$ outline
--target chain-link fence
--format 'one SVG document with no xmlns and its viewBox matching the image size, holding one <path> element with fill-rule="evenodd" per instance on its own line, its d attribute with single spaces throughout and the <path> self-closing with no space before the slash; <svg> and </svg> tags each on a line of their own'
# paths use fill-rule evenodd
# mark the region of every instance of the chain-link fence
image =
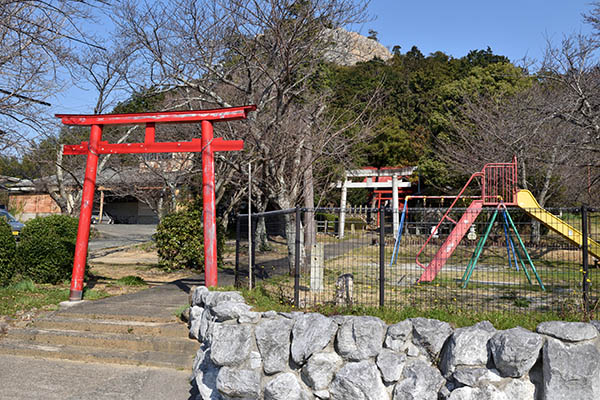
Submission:
<svg viewBox="0 0 600 400">
<path fill-rule="evenodd" d="M 600 293 L 600 279 L 597 271 L 600 254 L 600 211 L 587 208 L 571 209 L 523 209 L 516 207 L 470 207 L 460 209 L 456 208 L 439 224 L 446 210 L 433 208 L 409 208 L 395 213 L 388 209 L 294 209 L 253 215 L 249 231 L 248 215 L 239 215 L 237 221 L 236 272 L 238 285 L 247 285 L 250 276 L 270 291 L 300 308 L 321 304 L 430 308 L 467 309 L 475 311 L 526 312 L 553 312 L 559 317 L 596 316 Z M 249 258 L 248 239 L 250 233 L 253 252 Z M 345 225 L 340 227 L 340 214 Z"/>
</svg>

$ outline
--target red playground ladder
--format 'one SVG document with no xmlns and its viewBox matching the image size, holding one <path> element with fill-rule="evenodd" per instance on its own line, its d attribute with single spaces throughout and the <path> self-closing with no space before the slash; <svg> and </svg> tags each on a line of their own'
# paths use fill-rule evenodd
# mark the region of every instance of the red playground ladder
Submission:
<svg viewBox="0 0 600 400">
<path fill-rule="evenodd" d="M 438 273 L 443 267 L 447 261 L 451 256 L 464 236 L 477 218 L 483 207 L 483 200 L 476 200 L 471 203 L 454 228 L 442 246 L 438 251 L 435 256 L 423 272 L 418 282 L 429 282 L 433 281 Z"/>
</svg>

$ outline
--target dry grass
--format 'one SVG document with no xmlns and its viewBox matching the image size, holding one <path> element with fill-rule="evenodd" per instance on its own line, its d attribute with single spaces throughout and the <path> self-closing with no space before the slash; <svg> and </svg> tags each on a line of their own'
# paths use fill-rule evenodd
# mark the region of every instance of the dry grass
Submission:
<svg viewBox="0 0 600 400">
<path fill-rule="evenodd" d="M 154 248 L 142 246 L 132 246 L 89 261 L 89 276 L 86 286 L 92 288 L 105 291 L 112 295 L 118 295 L 136 292 L 145 288 L 188 277 L 194 275 L 196 271 L 186 270 L 167 272 L 157 267 L 158 261 L 158 257 Z M 148 284 L 138 286 L 124 285 L 120 284 L 117 280 L 129 276 L 134 276 L 142 279 Z"/>
</svg>

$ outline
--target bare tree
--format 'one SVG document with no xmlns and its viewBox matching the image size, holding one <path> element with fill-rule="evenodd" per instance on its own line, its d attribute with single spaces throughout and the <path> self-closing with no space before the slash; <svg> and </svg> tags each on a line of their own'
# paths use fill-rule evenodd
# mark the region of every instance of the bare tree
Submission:
<svg viewBox="0 0 600 400">
<path fill-rule="evenodd" d="M 87 48 L 70 56 L 71 64 L 70 70 L 77 85 L 82 85 L 86 82 L 86 87 L 94 93 L 95 103 L 90 113 L 101 114 L 113 109 L 120 95 L 129 93 L 128 74 L 133 73 L 131 62 L 131 50 L 114 43 L 108 49 Z M 52 164 L 55 174 L 43 176 L 38 182 L 60 207 L 62 212 L 71 215 L 77 213 L 79 209 L 83 185 L 82 178 L 82 168 L 85 162 L 82 158 L 75 160 L 69 157 L 64 158 L 62 145 L 71 143 L 58 143 L 65 140 L 64 134 L 56 143 L 56 158 L 48 154 L 49 158 L 39 161 Z M 129 139 L 133 133 L 141 131 L 138 126 L 131 127 L 108 127 L 104 129 L 103 138 L 118 143 L 122 143 Z M 107 165 L 119 165 L 118 161 L 111 163 L 112 155 L 108 154 L 101 156 L 97 171 L 100 176 Z M 86 128 L 67 128 L 63 127 L 63 131 L 74 130 L 84 131 L 85 136 L 89 134 Z"/>
<path fill-rule="evenodd" d="M 59 72 L 70 64 L 75 47 L 100 47 L 87 38 L 80 28 L 80 22 L 90 17 L 89 11 L 91 7 L 104 4 L 101 0 L 84 1 L 68 0 L 30 1 L 0 0 L 0 150 L 13 148 L 24 143 L 29 144 L 31 138 L 24 133 L 34 134 L 46 130 L 46 125 L 49 121 L 47 110 L 48 98 L 55 94 L 63 85 Z"/>
<path fill-rule="evenodd" d="M 286 0 L 206 0 L 202 2 L 187 0 L 176 4 L 159 2 L 144 8 L 127 1 L 118 11 L 118 20 L 123 36 L 132 40 L 149 66 L 148 75 L 154 86 L 185 89 L 186 100 L 201 105 L 230 106 L 240 104 L 257 104 L 258 112 L 252 115 L 247 131 L 242 134 L 252 149 L 251 158 L 259 162 L 269 180 L 260 184 L 269 200 L 284 208 L 293 207 L 298 197 L 302 179 L 288 179 L 301 163 L 308 130 L 294 105 L 302 102 L 311 85 L 328 44 L 327 30 L 364 18 L 364 1 L 338 0 L 294 1 Z"/>
<path fill-rule="evenodd" d="M 466 100 L 461 110 L 460 118 L 454 120 L 454 134 L 450 140 L 440 142 L 440 158 L 450 164 L 451 168 L 466 175 L 480 170 L 487 162 L 508 162 L 515 154 L 518 160 L 520 188 L 532 190 L 542 207 L 570 184 L 575 171 L 573 167 L 580 151 L 582 131 L 558 117 L 551 111 L 554 101 L 560 93 L 556 93 L 556 89 L 544 84 L 535 83 L 532 87 L 518 94 L 499 98 L 482 97 L 474 100 Z"/>
<path fill-rule="evenodd" d="M 331 29 L 364 20 L 367 0 L 323 0 L 303 1 L 281 0 L 185 0 L 175 3 L 158 1 L 149 6 L 125 0 L 115 12 L 123 40 L 128 41 L 147 66 L 146 85 L 170 90 L 181 97 L 177 107 L 225 107 L 243 104 L 257 104 L 257 110 L 244 125 L 234 124 L 216 128 L 218 134 L 226 138 L 245 139 L 246 149 L 242 154 L 220 155 L 217 176 L 222 189 L 243 194 L 247 162 L 252 162 L 256 172 L 253 193 L 260 211 L 271 204 L 282 209 L 294 207 L 304 196 L 306 205 L 312 205 L 313 163 L 328 153 L 339 155 L 334 149 L 344 141 L 350 142 L 352 138 L 343 136 L 340 125 L 324 130 L 326 97 L 314 88 L 323 64 L 323 56 L 331 46 Z M 229 211 L 241 196 L 229 198 Z"/>
</svg>

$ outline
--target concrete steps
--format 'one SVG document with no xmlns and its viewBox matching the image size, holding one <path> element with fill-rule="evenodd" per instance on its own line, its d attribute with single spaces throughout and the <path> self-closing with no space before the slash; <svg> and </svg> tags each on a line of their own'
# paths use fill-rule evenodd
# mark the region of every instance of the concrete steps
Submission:
<svg viewBox="0 0 600 400">
<path fill-rule="evenodd" d="M 36 321 L 27 327 L 10 329 L 6 335 L 0 339 L 0 354 L 5 354 L 106 363 L 138 365 L 157 367 L 165 367 L 183 370 L 191 370 L 193 359 L 199 345 L 197 341 L 188 338 L 188 330 L 184 323 L 178 321 L 174 318 L 150 321 L 143 317 L 129 316 L 84 315 L 75 313 L 59 312 Z"/>
<path fill-rule="evenodd" d="M 133 320 L 124 320 L 108 318 L 100 315 L 101 319 L 95 318 L 90 318 L 73 314 L 67 316 L 63 316 L 58 314 L 53 317 L 40 319 L 35 322 L 36 329 L 62 329 L 69 330 L 78 327 L 85 332 L 112 333 L 159 336 L 164 337 L 176 337 L 183 338 L 187 337 L 188 330 L 185 324 L 176 322 L 153 322 Z"/>
</svg>

